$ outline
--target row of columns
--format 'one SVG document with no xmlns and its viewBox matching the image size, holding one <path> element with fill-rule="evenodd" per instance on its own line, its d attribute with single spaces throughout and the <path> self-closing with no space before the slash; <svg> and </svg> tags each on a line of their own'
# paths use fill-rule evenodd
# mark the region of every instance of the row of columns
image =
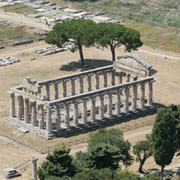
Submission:
<svg viewBox="0 0 180 180">
<path fill-rule="evenodd" d="M 63 97 L 67 97 L 67 82 L 70 81 L 71 83 L 71 94 L 72 96 L 75 95 L 75 88 L 76 90 L 75 84 L 75 80 L 78 79 L 79 79 L 79 93 L 84 93 L 84 78 L 87 77 L 87 92 L 92 91 L 92 76 L 95 75 L 95 90 L 99 89 L 100 87 L 100 75 L 104 76 L 103 77 L 103 86 L 104 88 L 108 87 L 108 81 L 107 74 L 110 73 L 111 77 L 111 86 L 113 86 L 116 84 L 115 79 L 115 71 L 113 70 L 111 71 L 102 71 L 94 73 L 95 74 L 90 74 L 86 76 L 81 76 L 77 78 L 73 78 L 65 80 L 63 80 L 62 83 Z M 61 83 L 61 82 L 55 82 L 54 84 L 53 82 L 54 90 L 54 100 L 59 99 L 59 91 L 58 84 Z M 45 84 L 45 89 L 46 93 L 45 94 L 48 101 L 50 100 L 50 88 L 51 84 L 49 83 L 50 84 Z M 124 75 L 125 77 L 124 73 L 119 73 L 118 78 L 119 76 L 118 84 L 122 84 L 122 80 Z M 126 82 L 130 82 L 130 79 L 131 75 L 130 74 L 126 74 Z M 135 79 L 134 77 L 133 81 Z"/>
<path fill-rule="evenodd" d="M 63 108 L 58 106 L 56 106 L 56 117 L 55 122 L 57 131 L 58 130 L 60 130 L 62 126 L 61 121 L 60 110 L 64 109 L 63 111 L 65 115 L 64 116 L 64 124 L 63 128 L 69 129 L 70 125 L 70 107 L 72 103 L 73 105 L 73 126 L 78 126 L 78 123 L 81 123 L 86 124 L 88 115 L 87 101 L 91 104 L 90 107 L 90 121 L 93 122 L 97 119 L 95 115 L 99 114 L 99 118 L 102 119 L 105 117 L 105 112 L 107 112 L 107 116 L 110 117 L 114 114 L 113 113 L 114 105 L 115 103 L 115 114 L 119 116 L 122 112 L 126 113 L 130 111 L 134 111 L 138 108 L 143 109 L 145 106 L 145 84 L 140 84 L 141 93 L 139 99 L 137 96 L 137 87 L 136 85 L 132 86 L 133 87 L 128 86 L 124 89 L 120 89 L 103 94 L 99 94 L 95 96 L 89 96 L 91 97 L 76 100 L 73 102 L 67 102 L 63 104 Z M 152 95 L 152 82 L 149 82 L 149 94 L 147 100 L 147 105 L 152 106 L 153 101 L 151 100 L 153 99 Z M 79 110 L 79 102 L 81 102 L 82 106 L 81 122 L 79 122 L 80 115 Z M 107 103 L 107 109 L 105 110 L 106 107 L 105 102 L 105 95 L 108 95 Z M 132 88 L 132 97 L 131 101 L 129 100 L 130 94 L 130 88 Z M 97 108 L 96 102 L 97 104 L 96 98 L 99 97 L 99 105 Z M 113 102 L 113 97 L 115 94 L 116 98 L 115 102 L 114 104 Z M 139 106 L 137 106 L 137 101 L 140 101 Z M 122 105 L 123 107 L 123 112 L 122 109 Z"/>
<path fill-rule="evenodd" d="M 96 119 L 97 110 L 101 120 L 105 117 L 105 111 L 109 117 L 113 115 L 113 99 L 114 95 L 116 96 L 115 109 L 116 115 L 119 115 L 121 113 L 122 109 L 121 107 L 123 106 L 123 112 L 126 113 L 130 110 L 135 111 L 137 108 L 137 101 L 141 102 L 140 103 L 138 108 L 144 109 L 145 103 L 145 83 L 139 84 L 141 92 L 139 98 L 137 96 L 137 85 L 127 86 L 126 88 L 114 90 L 107 93 L 103 94 L 98 94 L 94 96 L 87 97 L 82 99 L 75 100 L 73 103 L 73 126 L 77 126 L 79 122 L 79 108 L 78 108 L 80 100 L 82 101 L 82 113 L 81 117 L 82 119 L 82 123 L 87 123 L 88 111 L 87 105 L 87 101 L 91 102 L 90 109 L 90 119 L 93 123 Z M 28 124 L 29 122 L 34 127 L 39 125 L 39 129 L 45 129 L 50 134 L 52 130 L 52 107 L 44 107 L 44 104 L 37 105 L 37 102 L 30 99 L 21 95 L 17 95 L 13 92 L 10 92 L 10 117 L 17 118 L 18 121 L 23 120 L 24 115 L 24 122 Z M 64 127 L 68 129 L 70 126 L 70 104 L 71 103 L 67 102 L 63 104 L 64 108 Z M 59 130 L 62 128 L 61 125 L 62 120 L 61 119 L 61 114 L 60 110 L 62 109 L 57 105 L 55 108 L 55 121 L 56 129 Z M 152 107 L 153 99 L 153 89 L 152 82 L 148 82 L 149 94 L 148 93 L 147 104 Z M 108 96 L 107 101 L 107 110 L 105 110 L 105 100 L 104 98 L 105 94 L 109 95 Z M 17 98 L 17 115 L 15 115 L 15 95 Z M 132 88 L 131 103 L 131 109 L 129 109 L 130 105 L 130 88 Z M 99 98 L 99 103 L 98 110 L 96 103 L 97 103 L 96 99 L 97 95 Z M 47 112 L 46 118 L 46 127 L 44 127 L 45 123 L 45 113 L 44 108 Z M 39 115 L 37 118 L 37 111 L 39 111 Z M 121 102 L 123 97 L 123 103 Z M 29 117 L 31 113 L 31 118 Z"/>
</svg>

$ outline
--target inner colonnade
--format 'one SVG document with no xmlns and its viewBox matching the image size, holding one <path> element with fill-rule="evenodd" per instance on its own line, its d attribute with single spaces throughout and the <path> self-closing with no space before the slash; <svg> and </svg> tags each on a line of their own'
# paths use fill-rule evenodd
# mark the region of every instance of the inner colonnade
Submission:
<svg viewBox="0 0 180 180">
<path fill-rule="evenodd" d="M 106 117 L 110 117 L 114 115 L 120 116 L 119 115 L 140 109 L 146 109 L 153 105 L 153 84 L 154 80 L 153 77 L 141 77 L 136 74 L 122 71 L 123 72 L 117 72 L 113 65 L 103 67 L 66 76 L 39 82 L 31 78 L 26 78 L 23 83 L 23 86 L 12 88 L 9 90 L 10 98 L 10 114 L 6 121 L 18 126 L 22 126 L 28 129 L 35 134 L 48 138 L 60 134 L 64 130 L 70 130 L 71 128 L 86 124 L 90 124 L 95 122 L 100 121 Z"/>
</svg>

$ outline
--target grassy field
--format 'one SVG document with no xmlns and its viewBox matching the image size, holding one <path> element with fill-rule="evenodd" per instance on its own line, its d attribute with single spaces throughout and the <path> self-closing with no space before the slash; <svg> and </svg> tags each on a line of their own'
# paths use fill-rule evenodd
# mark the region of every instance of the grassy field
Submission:
<svg viewBox="0 0 180 180">
<path fill-rule="evenodd" d="M 140 0 L 126 1 L 118 0 L 120 1 L 114 0 L 98 0 L 100 1 L 94 2 L 85 1 L 81 3 L 76 2 L 67 4 L 72 7 L 82 9 L 88 11 L 94 11 L 107 12 L 107 16 L 113 17 L 117 19 L 124 20 L 126 26 L 136 29 L 140 32 L 143 43 L 153 48 L 158 48 L 164 50 L 180 53 L 180 6 L 176 7 L 177 1 L 175 0 L 171 3 L 167 1 L 163 0 L 158 1 L 156 0 Z M 62 3 L 62 0 L 52 0 L 54 1 Z M 146 11 L 151 11 L 151 13 L 147 13 Z M 164 15 L 160 15 L 163 11 Z M 139 16 L 136 16 L 138 12 Z M 175 18 L 173 21 L 173 15 Z"/>
<path fill-rule="evenodd" d="M 23 4 L 14 4 L 16 5 L 12 5 L 8 6 L 2 8 L 5 10 L 11 12 L 23 14 L 33 14 L 37 13 L 37 12 L 34 8 L 22 5 Z"/>
</svg>

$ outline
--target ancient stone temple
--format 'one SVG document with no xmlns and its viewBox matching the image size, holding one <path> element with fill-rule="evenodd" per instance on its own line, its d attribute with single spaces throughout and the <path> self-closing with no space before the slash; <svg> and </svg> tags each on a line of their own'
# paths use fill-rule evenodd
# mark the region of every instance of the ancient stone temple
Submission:
<svg viewBox="0 0 180 180">
<path fill-rule="evenodd" d="M 120 116 L 127 113 L 137 111 L 140 109 L 147 109 L 153 106 L 153 82 L 155 82 L 153 77 L 149 76 L 151 65 L 138 55 L 132 54 L 130 55 L 125 55 L 119 56 L 113 65 L 106 66 L 99 68 L 78 73 L 62 77 L 55 78 L 40 82 L 38 82 L 34 79 L 29 77 L 24 80 L 22 86 L 12 88 L 9 90 L 10 98 L 10 113 L 6 121 L 17 126 L 22 127 L 22 126 L 30 130 L 30 132 L 37 134 L 48 139 L 52 137 L 66 132 L 83 125 L 89 125 L 101 121 L 105 118 L 108 118 L 114 116 Z"/>
</svg>

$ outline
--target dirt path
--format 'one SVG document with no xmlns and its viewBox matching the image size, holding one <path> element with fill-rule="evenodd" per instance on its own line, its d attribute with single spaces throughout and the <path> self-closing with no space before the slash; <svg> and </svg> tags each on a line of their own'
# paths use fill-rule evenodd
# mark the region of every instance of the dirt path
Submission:
<svg viewBox="0 0 180 180">
<path fill-rule="evenodd" d="M 50 29 L 49 27 L 44 24 L 39 22 L 38 20 L 31 18 L 25 16 L 20 14 L 14 13 L 6 12 L 2 10 L 0 10 L 0 19 L 11 21 L 14 23 L 21 24 L 23 24 L 21 23 L 28 25 L 26 26 L 31 26 L 37 28 L 37 27 L 41 29 L 49 31 Z"/>
</svg>

